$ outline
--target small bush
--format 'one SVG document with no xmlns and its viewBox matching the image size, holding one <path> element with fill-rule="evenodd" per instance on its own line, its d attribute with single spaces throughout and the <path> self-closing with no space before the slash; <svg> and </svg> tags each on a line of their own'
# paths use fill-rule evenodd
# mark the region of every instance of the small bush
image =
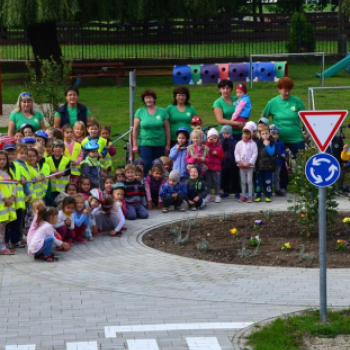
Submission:
<svg viewBox="0 0 350 350">
<path fill-rule="evenodd" d="M 293 53 L 314 52 L 316 46 L 314 29 L 311 23 L 308 22 L 304 13 L 295 12 L 292 17 L 290 26 L 289 41 L 286 45 L 287 52 Z"/>
</svg>

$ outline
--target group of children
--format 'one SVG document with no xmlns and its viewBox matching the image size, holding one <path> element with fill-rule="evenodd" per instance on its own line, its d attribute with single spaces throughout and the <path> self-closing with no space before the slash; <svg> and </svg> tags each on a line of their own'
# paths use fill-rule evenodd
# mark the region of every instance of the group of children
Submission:
<svg viewBox="0 0 350 350">
<path fill-rule="evenodd" d="M 203 209 L 212 200 L 211 193 L 213 188 L 215 204 L 232 192 L 242 202 L 260 202 L 263 188 L 266 202 L 271 202 L 273 180 L 277 196 L 284 194 L 279 187 L 279 175 L 280 163 L 284 161 L 285 147 L 278 139 L 278 127 L 268 124 L 268 120 L 262 118 L 257 125 L 253 122 L 246 122 L 243 131 L 242 140 L 237 142 L 232 136 L 232 128 L 228 125 L 222 126 L 220 133 L 212 127 L 205 136 L 202 130 L 202 122 L 196 115 L 191 122 L 192 131 L 182 126 L 177 131 L 177 142 L 171 149 L 169 157 L 164 156 L 154 160 L 148 175 L 143 172 L 143 160 L 139 158 L 124 168 L 120 168 L 112 175 L 112 157 L 116 151 L 110 140 L 110 127 L 100 127 L 95 119 L 88 123 L 86 136 L 84 123 L 76 122 L 73 127 L 68 124 L 61 129 L 52 128 L 35 132 L 30 124 L 25 124 L 16 132 L 15 139 L 4 144 L 0 153 L 0 255 L 13 255 L 16 248 L 28 245 L 28 253 L 33 254 L 35 258 L 50 262 L 55 261 L 56 257 L 52 252 L 53 246 L 58 250 L 68 251 L 74 243 L 83 243 L 94 240 L 95 235 L 107 233 L 111 236 L 121 236 L 125 226 L 125 220 L 147 219 L 149 210 L 156 208 L 167 213 L 172 205 L 178 211 Z M 251 107 L 247 98 L 237 106 L 240 113 L 231 117 L 235 120 L 247 119 L 245 107 Z"/>
</svg>

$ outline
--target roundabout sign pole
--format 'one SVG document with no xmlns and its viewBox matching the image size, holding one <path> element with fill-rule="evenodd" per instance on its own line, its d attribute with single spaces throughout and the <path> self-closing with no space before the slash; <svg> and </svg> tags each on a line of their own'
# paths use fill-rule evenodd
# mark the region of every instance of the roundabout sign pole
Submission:
<svg viewBox="0 0 350 350">
<path fill-rule="evenodd" d="M 347 111 L 338 110 L 336 111 L 300 111 L 299 115 L 309 133 L 321 152 L 313 156 L 307 161 L 305 168 L 305 173 L 307 178 L 310 183 L 319 188 L 319 216 L 318 220 L 319 224 L 319 250 L 320 272 L 320 319 L 322 323 L 327 323 L 327 278 L 326 225 L 326 188 L 334 183 L 338 180 L 341 170 L 338 160 L 330 154 L 324 153 L 330 144 L 334 136 L 345 119 L 348 113 Z"/>
</svg>

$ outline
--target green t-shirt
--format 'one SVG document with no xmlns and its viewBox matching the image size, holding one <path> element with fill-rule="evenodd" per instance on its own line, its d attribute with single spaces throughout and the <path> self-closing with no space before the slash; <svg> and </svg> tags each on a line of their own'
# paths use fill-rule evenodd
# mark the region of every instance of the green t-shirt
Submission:
<svg viewBox="0 0 350 350">
<path fill-rule="evenodd" d="M 150 115 L 147 110 L 147 107 L 142 107 L 137 110 L 134 117 L 140 120 L 140 126 L 138 138 L 138 142 L 139 146 L 147 146 L 158 147 L 166 145 L 166 139 L 164 125 L 164 120 L 170 119 L 169 117 L 165 110 L 165 109 L 158 107 L 153 115 Z"/>
<path fill-rule="evenodd" d="M 172 142 L 177 140 L 176 131 L 181 127 L 185 127 L 189 129 L 190 132 L 191 128 L 191 121 L 192 117 L 196 116 L 197 114 L 196 110 L 191 106 L 186 106 L 185 110 L 182 112 L 179 111 L 176 105 L 169 105 L 166 109 L 167 114 L 168 112 L 170 125 L 171 138 Z"/>
<path fill-rule="evenodd" d="M 295 143 L 303 141 L 302 129 L 300 120 L 298 112 L 306 109 L 303 103 L 299 98 L 292 95 L 286 100 L 284 100 L 278 95 L 269 101 L 262 113 L 266 118 L 272 117 L 272 121 L 279 129 L 279 138 L 282 142 L 287 143 Z"/>
<path fill-rule="evenodd" d="M 232 120 L 232 114 L 233 114 L 235 110 L 235 106 L 234 103 L 236 100 L 236 98 L 232 96 L 231 95 L 232 105 L 227 104 L 222 97 L 221 97 L 214 101 L 213 108 L 218 108 L 222 109 L 223 113 L 223 118 L 227 120 Z M 242 134 L 242 130 L 240 129 L 233 129 L 233 132 L 231 132 L 235 135 L 239 135 Z"/>
<path fill-rule="evenodd" d="M 72 108 L 72 107 L 67 106 L 67 109 L 69 117 L 69 122 L 72 127 L 77 121 L 78 119 L 78 108 L 76 107 Z M 90 116 L 91 114 L 91 112 L 87 107 L 86 112 L 86 117 Z M 55 116 L 60 117 L 61 119 L 61 115 L 59 112 L 55 112 Z"/>
<path fill-rule="evenodd" d="M 44 118 L 40 111 L 35 111 L 36 113 L 31 117 L 33 118 L 28 118 L 21 112 L 12 112 L 9 118 L 9 120 L 15 123 L 15 127 L 18 131 L 22 125 L 26 123 L 31 124 L 34 128 L 34 132 L 38 131 L 40 128 L 41 121 L 45 119 Z"/>
</svg>

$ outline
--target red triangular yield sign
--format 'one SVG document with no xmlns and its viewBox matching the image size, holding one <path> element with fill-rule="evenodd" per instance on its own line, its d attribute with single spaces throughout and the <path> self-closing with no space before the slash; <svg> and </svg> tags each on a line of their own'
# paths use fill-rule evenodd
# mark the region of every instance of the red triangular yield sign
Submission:
<svg viewBox="0 0 350 350">
<path fill-rule="evenodd" d="M 345 119 L 349 111 L 343 110 L 327 110 L 325 111 L 302 111 L 298 112 L 298 113 L 304 124 L 307 130 L 310 134 L 321 152 L 326 152 L 325 151 L 330 144 L 334 136 Z"/>
</svg>

